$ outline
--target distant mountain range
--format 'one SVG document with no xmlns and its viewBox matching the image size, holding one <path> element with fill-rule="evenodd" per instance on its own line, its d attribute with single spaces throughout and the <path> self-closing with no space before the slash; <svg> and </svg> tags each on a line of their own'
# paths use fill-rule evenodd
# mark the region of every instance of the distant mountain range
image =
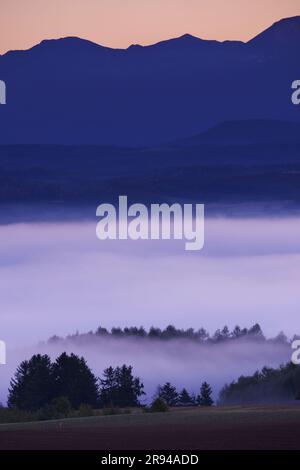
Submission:
<svg viewBox="0 0 300 470">
<path fill-rule="evenodd" d="M 14 145 L 0 146 L 0 205 L 7 203 L 48 203 L 57 205 L 68 203 L 77 205 L 90 204 L 90 214 L 94 214 L 94 210 L 99 201 L 115 201 L 120 194 L 127 194 L 130 200 L 147 202 L 184 201 L 191 200 L 217 204 L 275 202 L 277 212 L 282 202 L 291 208 L 300 207 L 300 123 L 260 120 L 226 121 L 207 131 L 190 138 L 175 141 L 164 145 L 140 148 L 127 148 L 90 145 L 83 146 L 43 145 Z M 2 213 L 0 219 L 4 220 Z"/>
<path fill-rule="evenodd" d="M 188 138 L 175 141 L 172 145 L 176 147 L 197 147 L 205 145 L 218 147 L 235 146 L 271 145 L 285 145 L 300 144 L 300 122 L 290 122 L 258 119 L 256 120 L 230 121 L 225 121 L 202 133 Z M 244 157 L 241 155 L 240 164 L 246 163 Z M 268 163 L 274 163 L 271 158 Z"/>
<path fill-rule="evenodd" d="M 300 77 L 299 45 L 300 41 L 300 16 L 279 21 L 247 43 L 235 41 L 207 41 L 188 35 L 146 47 L 134 45 L 125 50 L 107 48 L 79 38 L 68 38 L 44 41 L 30 50 L 9 52 L 0 57 L 0 79 L 7 82 L 7 105 L 0 107 L 0 144 L 50 144 L 130 146 L 156 146 L 174 141 L 179 145 L 245 145 L 286 142 L 295 143 L 299 136 L 300 108 L 291 103 L 291 83 Z M 296 124 L 283 124 L 286 120 Z"/>
</svg>

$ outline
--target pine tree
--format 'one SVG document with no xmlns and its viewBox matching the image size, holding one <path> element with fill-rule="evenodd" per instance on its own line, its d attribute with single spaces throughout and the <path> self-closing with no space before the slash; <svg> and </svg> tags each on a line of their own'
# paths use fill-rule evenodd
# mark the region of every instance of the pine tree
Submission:
<svg viewBox="0 0 300 470">
<path fill-rule="evenodd" d="M 166 402 L 168 406 L 176 406 L 176 405 L 178 401 L 178 394 L 175 387 L 170 384 L 170 382 L 168 382 L 164 385 L 158 387 L 158 389 L 157 396 Z"/>
<path fill-rule="evenodd" d="M 113 367 L 109 367 L 104 370 L 102 379 L 100 379 L 100 402 L 102 406 L 109 406 L 107 405 L 113 406 L 117 402 L 118 398 L 118 385 L 115 370 Z"/>
<path fill-rule="evenodd" d="M 114 406 L 123 407 L 138 406 L 140 405 L 139 398 L 146 393 L 143 392 L 144 386 L 138 377 L 134 377 L 132 373 L 132 366 L 122 365 L 124 366 L 115 368 L 110 367 L 104 370 L 103 377 L 100 381 L 100 399 L 102 406 Z"/>
<path fill-rule="evenodd" d="M 203 382 L 201 386 L 200 393 L 201 394 L 197 397 L 197 401 L 200 406 L 208 407 L 212 406 L 214 402 L 213 401 L 211 397 L 212 393 L 212 390 L 210 386 L 207 382 Z"/>
<path fill-rule="evenodd" d="M 55 397 L 66 397 L 70 402 L 73 408 L 77 409 L 82 403 L 94 407 L 98 405 L 98 391 L 97 380 L 83 357 L 79 357 L 72 353 L 70 356 L 63 352 L 57 359 L 53 366 L 53 372 L 55 383 Z"/>
<path fill-rule="evenodd" d="M 55 395 L 55 385 L 52 370 L 51 359 L 46 355 L 42 355 L 38 354 L 33 356 L 30 360 L 23 361 L 19 366 L 13 379 L 11 380 L 8 399 L 8 406 L 30 411 L 35 411 L 49 404 Z"/>
<path fill-rule="evenodd" d="M 262 332 L 262 330 L 259 324 L 255 324 L 255 325 L 251 327 L 248 331 L 248 335 L 255 339 L 260 340 L 264 340 L 265 338 Z"/>
<path fill-rule="evenodd" d="M 116 371 L 118 386 L 118 390 L 120 401 L 119 405 L 127 407 L 130 406 L 139 406 L 139 397 L 145 394 L 143 390 L 144 386 L 138 377 L 134 377 L 132 373 L 132 366 L 123 365 L 121 368 L 117 368 L 117 373 Z"/>
<path fill-rule="evenodd" d="M 228 326 L 225 325 L 221 332 L 222 338 L 223 340 L 227 340 L 230 339 L 230 332 Z"/>
<path fill-rule="evenodd" d="M 186 406 L 192 405 L 194 402 L 193 398 L 188 392 L 185 388 L 183 388 L 179 395 L 178 401 L 181 405 Z"/>
</svg>

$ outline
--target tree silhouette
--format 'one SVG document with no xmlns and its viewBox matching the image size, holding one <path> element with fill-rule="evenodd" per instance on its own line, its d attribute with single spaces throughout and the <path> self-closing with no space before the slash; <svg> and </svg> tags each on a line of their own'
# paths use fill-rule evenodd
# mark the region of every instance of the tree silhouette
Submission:
<svg viewBox="0 0 300 470">
<path fill-rule="evenodd" d="M 110 367 L 104 370 L 102 379 L 100 379 L 100 401 L 103 406 L 116 406 L 121 407 L 138 406 L 140 405 L 139 398 L 145 394 L 143 390 L 144 386 L 138 377 L 134 377 L 132 373 L 132 366 L 122 365 L 124 366 L 115 368 Z"/>
<path fill-rule="evenodd" d="M 178 394 L 175 387 L 170 384 L 170 382 L 168 382 L 164 385 L 158 387 L 158 389 L 157 396 L 166 402 L 168 406 L 176 406 L 176 405 L 178 401 Z"/>
<path fill-rule="evenodd" d="M 213 401 L 211 397 L 212 393 L 212 390 L 210 386 L 207 382 L 203 382 L 201 386 L 200 393 L 200 394 L 197 399 L 198 404 L 201 406 L 208 407 L 212 406 L 214 402 Z"/>
<path fill-rule="evenodd" d="M 168 410 L 168 406 L 165 402 L 165 401 L 158 397 L 152 401 L 152 402 L 150 406 L 150 411 L 155 413 L 158 412 L 167 412 Z"/>
<path fill-rule="evenodd" d="M 84 358 L 76 356 L 75 354 L 67 355 L 64 351 L 57 359 L 53 366 L 53 373 L 55 384 L 55 397 L 66 397 L 70 402 L 73 408 L 78 408 L 82 404 L 86 404 L 92 406 L 97 406 L 98 402 L 98 391 L 97 380 L 88 366 Z"/>
<path fill-rule="evenodd" d="M 255 404 L 286 403 L 292 402 L 297 396 L 297 391 L 300 400 L 300 367 L 291 362 L 276 369 L 267 367 L 263 367 L 261 371 L 257 371 L 251 376 L 240 376 L 237 381 L 223 387 L 219 396 L 219 402 L 226 405 L 251 403 Z"/>
<path fill-rule="evenodd" d="M 259 324 L 256 324 L 248 330 L 248 335 L 258 340 L 265 340 L 263 333 Z"/>
<path fill-rule="evenodd" d="M 245 338 L 252 341 L 277 342 L 288 344 L 288 338 L 282 333 L 272 339 L 266 339 L 258 323 L 248 329 L 236 326 L 233 331 L 229 330 L 228 326 L 224 326 L 223 329 L 218 329 L 212 336 L 203 328 L 196 330 L 192 328 L 184 329 L 177 329 L 174 325 L 169 325 L 164 329 L 156 328 L 152 326 L 148 331 L 141 327 L 113 327 L 110 331 L 103 327 L 99 326 L 95 332 L 91 331 L 82 335 L 77 334 L 68 336 L 68 339 L 76 341 L 83 336 L 95 336 L 99 339 L 112 336 L 119 339 L 125 337 L 132 338 L 136 338 L 140 340 L 147 339 L 165 341 L 169 341 L 175 339 L 188 339 L 197 343 L 216 344 L 227 341 L 233 341 Z M 49 343 L 63 341 L 63 338 L 54 336 L 49 339 Z"/>
<path fill-rule="evenodd" d="M 187 388 L 183 388 L 179 395 L 178 399 L 178 403 L 184 406 L 188 406 L 194 404 L 194 400 L 192 396 L 190 395 L 186 389 Z"/>
<path fill-rule="evenodd" d="M 30 411 L 35 411 L 49 404 L 54 397 L 54 384 L 51 361 L 49 357 L 50 356 L 37 354 L 33 356 L 30 360 L 23 361 L 19 366 L 13 379 L 11 380 L 8 399 L 8 406 Z"/>
</svg>

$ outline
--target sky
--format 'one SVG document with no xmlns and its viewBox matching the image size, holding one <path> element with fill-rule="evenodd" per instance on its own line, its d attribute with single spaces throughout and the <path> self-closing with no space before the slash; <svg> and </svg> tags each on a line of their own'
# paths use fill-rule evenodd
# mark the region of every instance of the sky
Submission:
<svg viewBox="0 0 300 470">
<path fill-rule="evenodd" d="M 149 44 L 187 33 L 206 39 L 228 40 L 248 40 L 281 18 L 300 15 L 300 0 L 135 0 L 0 0 L 0 55 L 9 50 L 26 49 L 45 39 L 73 36 L 82 37 L 103 45 L 125 48 L 132 44 Z"/>
</svg>

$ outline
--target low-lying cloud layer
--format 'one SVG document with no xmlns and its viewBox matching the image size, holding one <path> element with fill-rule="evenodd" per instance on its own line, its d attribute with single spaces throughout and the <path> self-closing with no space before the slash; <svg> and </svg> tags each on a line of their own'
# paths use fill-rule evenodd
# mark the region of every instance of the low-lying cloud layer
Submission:
<svg viewBox="0 0 300 470">
<path fill-rule="evenodd" d="M 227 324 L 231 330 L 237 324 L 249 327 L 258 321 L 267 336 L 274 336 L 282 329 L 290 336 L 299 333 L 300 218 L 274 219 L 230 219 L 206 218 L 205 247 L 203 251 L 193 253 L 184 251 L 184 241 L 99 241 L 95 235 L 96 222 L 44 224 L 14 224 L 0 227 L 0 339 L 6 340 L 8 347 L 8 366 L 0 367 L 0 374 L 5 376 L 4 383 L 16 365 L 14 350 L 34 344 L 54 334 L 65 335 L 77 331 L 95 330 L 101 323 L 104 327 L 142 325 L 148 329 L 151 325 L 163 327 L 170 323 L 179 328 L 203 326 L 211 332 Z M 196 355 L 192 346 L 188 346 L 185 358 L 178 344 L 171 353 L 168 345 L 139 354 L 133 353 L 135 346 L 131 343 L 123 347 L 112 344 L 93 353 L 98 360 L 97 373 L 116 356 L 115 363 L 136 361 L 138 373 L 143 376 L 147 357 L 152 357 L 151 373 L 157 382 L 168 378 L 164 372 L 173 369 L 166 364 L 174 362 L 177 378 L 171 376 L 179 385 L 180 378 L 193 377 L 191 384 L 197 384 L 216 370 L 220 373 L 227 368 L 226 361 L 231 361 L 237 372 L 250 372 L 266 363 L 267 351 L 259 351 L 259 358 L 252 362 L 247 357 L 243 363 L 236 352 L 214 356 L 202 352 Z M 283 359 L 273 352 L 269 361 L 277 364 Z M 185 371 L 186 360 L 192 365 Z"/>
<path fill-rule="evenodd" d="M 121 339 L 93 337 L 71 341 L 67 340 L 57 344 L 45 344 L 30 348 L 12 351 L 8 365 L 1 368 L 0 400 L 5 401 L 10 378 L 13 374 L 18 363 L 25 358 L 30 358 L 33 353 L 49 354 L 53 360 L 63 351 L 72 352 L 84 356 L 97 377 L 101 376 L 103 369 L 111 365 L 116 366 L 125 364 L 134 366 L 134 373 L 142 378 L 147 393 L 146 402 L 152 399 L 158 385 L 169 381 L 176 385 L 180 391 L 184 386 L 197 395 L 201 384 L 205 379 L 212 385 L 215 399 L 224 384 L 232 381 L 242 374 L 251 374 L 266 365 L 275 367 L 290 360 L 291 352 L 289 345 L 240 340 L 230 341 L 225 344 L 201 345 L 190 340 L 178 340 L 162 341 L 131 339 Z"/>
<path fill-rule="evenodd" d="M 172 323 L 178 327 L 203 326 L 211 331 L 226 324 L 231 328 L 238 323 L 248 327 L 258 321 L 267 335 L 275 335 L 283 328 L 289 336 L 299 331 L 300 227 L 300 218 L 267 220 L 259 219 L 206 219 L 205 247 L 203 251 L 194 253 L 184 252 L 183 241 L 99 241 L 95 234 L 96 223 L 66 224 L 19 224 L 0 227 L 0 300 L 1 322 L 0 336 L 12 346 L 27 344 L 55 334 L 65 335 L 77 330 L 84 331 L 94 329 L 100 324 L 107 327 L 128 325 L 163 326 Z"/>
</svg>

